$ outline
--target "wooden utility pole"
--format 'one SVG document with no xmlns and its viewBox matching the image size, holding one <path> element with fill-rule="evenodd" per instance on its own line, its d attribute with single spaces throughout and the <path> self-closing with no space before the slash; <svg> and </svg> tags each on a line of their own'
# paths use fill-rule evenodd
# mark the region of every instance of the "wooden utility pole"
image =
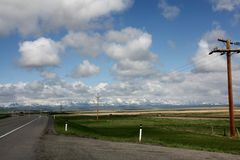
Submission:
<svg viewBox="0 0 240 160">
<path fill-rule="evenodd" d="M 231 53 L 230 48 L 231 50 L 230 41 L 231 40 L 227 40 L 226 43 L 226 49 L 229 50 L 226 55 L 227 57 L 227 66 L 228 82 L 228 93 L 229 107 L 229 111 L 230 133 L 231 137 L 234 137 L 235 136 L 235 132 L 234 117 L 234 104 L 233 99 L 232 82 L 232 72 L 231 57 Z"/>
<path fill-rule="evenodd" d="M 97 119 L 98 121 L 99 109 L 99 105 L 100 95 L 98 93 L 96 97 L 97 103 Z"/>
<path fill-rule="evenodd" d="M 232 82 L 232 72 L 231 57 L 232 53 L 240 53 L 240 49 L 231 49 L 231 44 L 238 44 L 238 42 L 234 43 L 229 40 L 218 39 L 218 41 L 220 41 L 226 44 L 226 49 L 220 49 L 216 48 L 208 54 L 210 55 L 214 53 L 221 53 L 221 55 L 222 55 L 226 54 L 227 60 L 227 69 L 228 87 L 228 92 L 229 110 L 229 122 L 230 132 L 230 136 L 233 137 L 235 136 L 235 132 L 234 115 L 234 104 L 233 99 Z"/>
</svg>

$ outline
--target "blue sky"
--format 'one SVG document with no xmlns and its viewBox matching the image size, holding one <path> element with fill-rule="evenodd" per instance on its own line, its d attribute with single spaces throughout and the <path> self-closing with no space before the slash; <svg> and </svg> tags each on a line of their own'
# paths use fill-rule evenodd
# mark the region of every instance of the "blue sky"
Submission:
<svg viewBox="0 0 240 160">
<path fill-rule="evenodd" d="M 106 0 L 100 2 L 96 0 L 82 1 L 71 1 L 63 0 L 50 2 L 46 0 L 40 1 L 36 0 L 36 4 L 31 4 L 30 0 L 20 2 L 3 0 L 0 4 L 0 71 L 1 75 L 0 80 L 2 91 L 0 98 L 3 104 L 15 102 L 24 103 L 67 103 L 72 101 L 93 103 L 92 97 L 99 92 L 104 96 L 103 101 L 107 103 L 164 103 L 177 104 L 206 103 L 221 104 L 226 103 L 226 88 L 222 84 L 226 84 L 225 65 L 225 58 L 218 56 L 209 58 L 208 53 L 214 46 L 225 47 L 217 42 L 217 38 L 229 38 L 235 40 L 240 40 L 240 11 L 240 0 L 204 0 L 200 1 L 184 0 L 118 0 L 114 1 Z M 240 88 L 238 81 L 239 77 L 239 65 L 237 61 L 240 57 L 234 54 L 234 72 L 235 98 L 240 94 L 236 91 Z M 205 84 L 218 79 L 218 83 Z M 176 94 L 170 93 L 177 88 Z M 189 83 L 189 91 L 185 92 Z M 34 93 L 42 96 L 30 95 Z M 200 80 L 205 76 L 206 80 Z"/>
</svg>

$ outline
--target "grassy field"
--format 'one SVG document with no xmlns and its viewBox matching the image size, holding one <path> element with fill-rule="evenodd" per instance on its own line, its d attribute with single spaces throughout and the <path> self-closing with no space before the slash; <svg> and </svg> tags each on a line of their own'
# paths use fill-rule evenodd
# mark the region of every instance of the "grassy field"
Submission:
<svg viewBox="0 0 240 160">
<path fill-rule="evenodd" d="M 224 129 L 227 135 L 228 133 L 228 120 L 220 119 L 183 119 L 169 118 L 159 117 L 159 115 L 149 115 L 138 115 L 126 116 L 122 115 L 114 116 L 101 116 L 97 122 L 96 117 L 90 116 L 56 116 L 55 123 L 55 128 L 57 132 L 61 134 L 81 136 L 114 141 L 131 142 L 138 142 L 138 138 L 139 126 L 141 123 L 143 126 L 143 134 L 142 143 L 150 144 L 154 144 L 173 147 L 187 148 L 200 150 L 204 150 L 237 154 L 240 154 L 240 141 L 238 138 L 232 139 L 227 136 L 224 136 Z M 68 122 L 68 130 L 66 133 L 64 130 L 64 125 L 67 120 Z M 240 128 L 240 120 L 236 120 L 236 127 Z"/>
<path fill-rule="evenodd" d="M 0 113 L 0 119 L 1 119 L 5 118 L 10 117 L 10 114 L 8 114 Z"/>
</svg>

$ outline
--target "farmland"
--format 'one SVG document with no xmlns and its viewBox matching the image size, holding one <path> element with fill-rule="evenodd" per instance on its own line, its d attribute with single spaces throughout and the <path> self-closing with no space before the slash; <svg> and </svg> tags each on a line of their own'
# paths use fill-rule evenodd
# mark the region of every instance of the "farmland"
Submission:
<svg viewBox="0 0 240 160">
<path fill-rule="evenodd" d="M 229 123 L 227 117 L 227 110 L 220 110 L 205 112 L 196 112 L 195 110 L 192 112 L 187 111 L 167 112 L 162 111 L 156 112 L 152 112 L 137 114 L 125 115 L 130 112 L 125 112 L 122 114 L 106 113 L 99 116 L 99 120 L 96 120 L 94 113 L 59 115 L 55 117 L 55 130 L 60 134 L 100 139 L 114 141 L 139 143 L 138 142 L 139 125 L 143 124 L 143 132 L 142 143 L 147 144 L 161 145 L 163 146 L 203 150 L 218 152 L 223 152 L 236 154 L 240 154 L 240 142 L 239 138 L 229 138 L 229 132 L 228 127 Z M 240 118 L 235 120 L 237 129 L 240 130 Z M 64 131 L 64 125 L 67 121 L 68 125 L 68 132 Z M 236 111 L 237 118 L 238 117 L 239 111 Z"/>
<path fill-rule="evenodd" d="M 10 114 L 0 113 L 0 119 L 6 118 L 10 116 Z"/>
</svg>

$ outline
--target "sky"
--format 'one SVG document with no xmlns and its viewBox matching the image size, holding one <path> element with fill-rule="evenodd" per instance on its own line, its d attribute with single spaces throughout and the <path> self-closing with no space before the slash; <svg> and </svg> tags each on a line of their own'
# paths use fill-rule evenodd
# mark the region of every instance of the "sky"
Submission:
<svg viewBox="0 0 240 160">
<path fill-rule="evenodd" d="M 229 39 L 233 41 L 240 41 L 240 0 L 203 0 L 199 1 L 187 0 L 76 0 L 24 0 L 20 1 L 14 0 L 0 0 L 0 105 L 7 106 L 12 103 L 26 104 L 63 105 L 75 103 L 96 103 L 95 98 L 97 94 L 101 94 L 101 103 L 114 105 L 125 104 L 171 104 L 176 105 L 209 104 L 227 104 L 227 88 L 226 57 L 218 54 L 207 55 L 214 47 L 225 48 L 224 44 L 217 41 L 218 38 Z M 234 102 L 239 104 L 240 88 L 240 55 L 235 53 L 232 57 Z M 231 46 L 235 48 L 240 48 L 240 46 Z"/>
</svg>

